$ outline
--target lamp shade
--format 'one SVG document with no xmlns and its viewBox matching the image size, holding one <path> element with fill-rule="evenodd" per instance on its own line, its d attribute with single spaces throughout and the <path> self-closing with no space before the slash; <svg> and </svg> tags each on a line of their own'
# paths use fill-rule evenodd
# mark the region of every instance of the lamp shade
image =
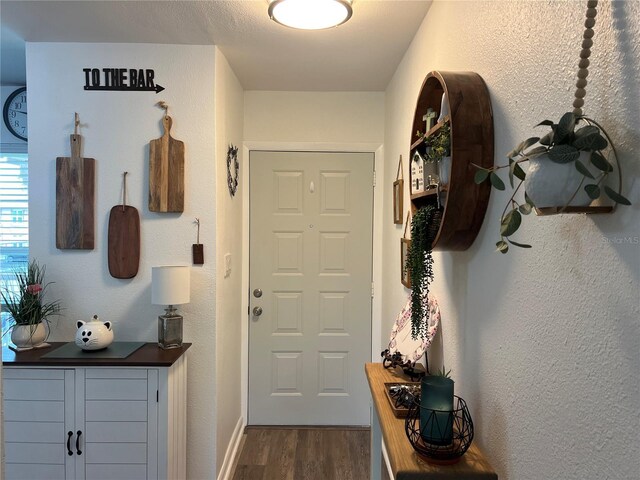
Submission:
<svg viewBox="0 0 640 480">
<path fill-rule="evenodd" d="M 175 305 L 189 303 L 190 299 L 190 266 L 159 266 L 157 267 L 152 267 L 152 304 L 159 305 Z"/>
</svg>

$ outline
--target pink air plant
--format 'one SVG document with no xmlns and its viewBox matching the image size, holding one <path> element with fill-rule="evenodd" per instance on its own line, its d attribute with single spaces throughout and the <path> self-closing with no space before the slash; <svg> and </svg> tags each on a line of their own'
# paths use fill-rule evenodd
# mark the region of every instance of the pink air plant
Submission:
<svg viewBox="0 0 640 480">
<path fill-rule="evenodd" d="M 42 286 L 39 284 L 31 284 L 26 287 L 26 292 L 29 294 L 36 295 L 43 290 Z"/>
</svg>

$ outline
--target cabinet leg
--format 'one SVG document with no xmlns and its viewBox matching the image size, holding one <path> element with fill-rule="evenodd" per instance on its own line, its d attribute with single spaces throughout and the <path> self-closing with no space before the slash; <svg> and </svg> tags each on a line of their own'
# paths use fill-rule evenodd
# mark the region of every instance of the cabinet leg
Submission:
<svg viewBox="0 0 640 480">
<path fill-rule="evenodd" d="M 370 454 L 370 480 L 381 480 L 382 440 L 381 429 L 377 413 L 372 401 L 371 410 L 371 433 L 370 437 L 371 441 Z"/>
</svg>

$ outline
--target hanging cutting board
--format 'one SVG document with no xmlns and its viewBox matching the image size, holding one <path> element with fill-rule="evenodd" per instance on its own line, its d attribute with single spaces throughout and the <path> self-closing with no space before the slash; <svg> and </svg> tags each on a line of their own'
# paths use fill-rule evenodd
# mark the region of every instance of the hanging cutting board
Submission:
<svg viewBox="0 0 640 480">
<path fill-rule="evenodd" d="M 95 181 L 95 159 L 81 157 L 81 137 L 78 133 L 70 135 L 71 157 L 57 157 L 56 162 L 56 248 L 61 249 L 93 249 L 95 232 L 94 209 Z"/>
<path fill-rule="evenodd" d="M 123 183 L 123 204 L 112 207 L 109 217 L 108 232 L 108 263 L 109 271 L 112 277 L 122 279 L 134 278 L 138 272 L 140 255 L 140 222 L 138 210 L 132 206 L 126 205 L 126 178 L 127 172 L 125 172 Z"/>
<path fill-rule="evenodd" d="M 153 212 L 184 212 L 184 142 L 175 139 L 170 136 L 170 131 L 172 124 L 171 117 L 165 115 L 163 118 L 164 132 L 163 136 L 150 142 L 149 165 L 149 210 Z"/>
</svg>

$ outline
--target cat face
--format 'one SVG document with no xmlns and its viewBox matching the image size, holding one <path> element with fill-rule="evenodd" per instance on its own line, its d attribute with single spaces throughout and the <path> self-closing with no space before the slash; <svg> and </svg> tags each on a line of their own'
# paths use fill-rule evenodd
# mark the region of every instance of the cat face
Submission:
<svg viewBox="0 0 640 480">
<path fill-rule="evenodd" d="M 78 329 L 76 333 L 75 340 L 76 345 L 85 350 L 96 350 L 105 348 L 113 342 L 113 336 L 112 325 L 110 321 L 104 322 L 100 321 L 97 316 L 95 316 L 91 321 L 87 322 L 80 320 L 77 321 L 77 325 Z"/>
</svg>

